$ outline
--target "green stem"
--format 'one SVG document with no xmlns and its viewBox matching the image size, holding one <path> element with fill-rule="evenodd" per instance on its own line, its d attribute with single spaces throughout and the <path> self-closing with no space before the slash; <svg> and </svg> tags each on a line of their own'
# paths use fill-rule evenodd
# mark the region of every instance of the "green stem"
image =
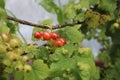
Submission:
<svg viewBox="0 0 120 80">
<path fill-rule="evenodd" d="M 19 29 L 19 28 L 18 26 L 17 30 L 22 39 L 27 46 L 27 41 L 26 40 L 22 34 Z"/>
<path fill-rule="evenodd" d="M 61 8 L 61 0 L 58 0 L 59 5 Z"/>
<path fill-rule="evenodd" d="M 27 46 L 27 42 L 24 37 L 21 33 L 19 29 L 19 27 L 17 27 L 17 30 L 22 39 Z M 6 9 L 12 16 L 16 18 L 16 17 L 10 10 Z M 17 22 L 14 24 L 19 24 Z"/>
</svg>

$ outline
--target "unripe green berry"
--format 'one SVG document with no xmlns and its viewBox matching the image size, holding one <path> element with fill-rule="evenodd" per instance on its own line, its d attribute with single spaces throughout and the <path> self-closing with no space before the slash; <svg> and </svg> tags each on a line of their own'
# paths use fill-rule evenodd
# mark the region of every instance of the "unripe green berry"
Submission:
<svg viewBox="0 0 120 80">
<path fill-rule="evenodd" d="M 11 65 L 11 61 L 8 59 L 3 59 L 2 63 L 6 66 L 10 66 Z"/>
<path fill-rule="evenodd" d="M 64 48 L 62 48 L 62 50 L 63 54 L 67 54 L 68 52 L 68 50 Z"/>
<path fill-rule="evenodd" d="M 20 55 L 24 53 L 24 49 L 20 47 L 20 48 L 15 49 L 15 51 L 19 53 Z"/>
<path fill-rule="evenodd" d="M 24 67 L 23 66 L 22 64 L 18 64 L 15 66 L 15 70 L 20 71 L 22 71 Z"/>
<path fill-rule="evenodd" d="M 6 46 L 4 45 L 0 45 L 0 55 L 2 53 L 6 53 Z"/>
<path fill-rule="evenodd" d="M 30 58 L 26 55 L 22 57 L 22 61 L 25 62 L 27 62 L 29 59 Z"/>
<path fill-rule="evenodd" d="M 9 43 L 5 43 L 5 44 L 7 47 L 6 51 L 7 50 L 8 51 L 12 51 L 12 49 Z"/>
<path fill-rule="evenodd" d="M 119 28 L 120 25 L 118 23 L 114 23 L 113 26 L 115 28 Z"/>
<path fill-rule="evenodd" d="M 24 67 L 24 72 L 30 72 L 32 69 L 33 68 L 29 65 L 25 64 Z"/>
<path fill-rule="evenodd" d="M 67 73 L 70 73 L 71 69 L 70 71 L 70 68 L 68 68 L 66 69 Z"/>
<path fill-rule="evenodd" d="M 12 52 L 8 52 L 6 55 L 10 60 L 15 61 L 19 59 L 20 58 L 20 54 L 14 51 Z"/>
<path fill-rule="evenodd" d="M 120 18 L 119 18 L 115 21 L 118 23 L 120 23 Z"/>
<path fill-rule="evenodd" d="M 9 43 L 12 48 L 15 48 L 20 46 L 21 45 L 21 41 L 19 39 L 15 38 L 13 39 L 11 39 Z"/>
<path fill-rule="evenodd" d="M 1 36 L 4 42 L 5 40 L 5 42 L 9 41 L 9 38 L 10 34 L 6 33 L 3 33 Z"/>
<path fill-rule="evenodd" d="M 68 76 L 66 75 L 68 74 L 64 73 L 61 75 L 65 78 Z"/>
</svg>

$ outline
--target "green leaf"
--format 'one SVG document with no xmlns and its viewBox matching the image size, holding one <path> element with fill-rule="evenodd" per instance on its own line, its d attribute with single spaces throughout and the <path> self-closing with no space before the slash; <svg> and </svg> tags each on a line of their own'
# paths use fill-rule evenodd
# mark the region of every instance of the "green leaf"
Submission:
<svg viewBox="0 0 120 80">
<path fill-rule="evenodd" d="M 9 32 L 9 28 L 2 22 L 0 22 L 0 34 L 4 33 L 8 33 Z"/>
<path fill-rule="evenodd" d="M 64 17 L 62 11 L 59 9 L 56 10 L 57 18 L 59 23 L 62 24 L 64 23 Z"/>
<path fill-rule="evenodd" d="M 97 30 L 95 29 L 90 29 L 89 32 L 89 34 L 86 34 L 85 37 L 89 40 L 95 36 L 97 32 Z"/>
<path fill-rule="evenodd" d="M 83 8 L 85 8 L 89 9 L 89 0 L 80 0 L 80 3 Z"/>
<path fill-rule="evenodd" d="M 101 0 L 99 6 L 100 9 L 105 12 L 111 15 L 111 19 L 114 18 L 114 11 L 115 11 L 117 7 L 116 3 L 117 5 L 117 1 L 115 0 Z"/>
<path fill-rule="evenodd" d="M 24 73 L 24 80 L 42 80 L 38 78 L 36 73 L 32 70 L 32 71 L 28 73 Z"/>
<path fill-rule="evenodd" d="M 40 2 L 40 6 L 41 4 L 48 12 L 52 13 L 56 13 L 57 15 L 58 22 L 61 24 L 65 23 L 64 22 L 62 10 L 61 11 L 60 7 L 57 6 L 53 1 L 54 0 L 43 0 Z"/>
<path fill-rule="evenodd" d="M 55 13 L 54 7 L 55 9 L 56 5 L 53 1 L 54 0 L 42 0 L 39 4 L 44 7 L 47 11 L 51 13 Z"/>
<path fill-rule="evenodd" d="M 13 72 L 13 68 L 9 67 L 5 68 L 4 71 L 8 73 L 12 73 Z"/>
<path fill-rule="evenodd" d="M 74 56 L 75 55 L 74 52 L 77 48 L 79 46 L 75 46 L 72 44 L 67 44 L 63 47 L 59 48 L 56 49 L 54 53 L 50 56 L 50 60 L 54 62 L 55 61 L 56 62 L 65 58 L 69 58 Z"/>
<path fill-rule="evenodd" d="M 73 59 L 65 58 L 56 63 L 52 63 L 50 67 L 51 72 L 50 75 L 54 77 L 59 76 L 60 77 L 61 76 L 62 77 L 64 72 L 65 72 L 66 69 L 71 69 L 76 66 L 73 65 L 75 65 L 75 61 Z"/>
<path fill-rule="evenodd" d="M 31 44 L 26 47 L 22 47 L 23 50 L 27 53 L 30 53 L 28 54 L 29 56 L 30 57 L 34 57 L 39 51 L 40 50 L 36 48 L 36 45 Z"/>
<path fill-rule="evenodd" d="M 120 29 L 112 29 L 112 26 L 111 25 L 113 24 L 113 22 L 109 22 L 107 25 L 105 25 L 105 28 L 107 26 L 108 27 L 108 29 L 106 29 L 107 31 L 105 32 L 106 36 L 111 36 L 112 39 L 112 41 L 114 44 L 120 44 L 120 36 L 117 36 L 120 35 Z M 111 28 L 109 26 L 111 26 Z M 111 31 L 114 30 L 114 31 Z M 112 24 L 111 23 L 112 23 Z M 103 27 L 104 27 L 104 26 Z"/>
<path fill-rule="evenodd" d="M 0 21 L 2 19 L 6 20 L 7 13 L 6 12 L 3 8 L 0 8 Z"/>
<path fill-rule="evenodd" d="M 18 72 L 20 71 L 16 71 L 14 75 L 15 80 L 42 80 L 40 79 L 36 76 L 36 74 L 33 70 L 28 73 L 26 73 L 22 71 Z"/>
<path fill-rule="evenodd" d="M 6 23 L 7 25 L 10 30 L 9 32 L 14 34 L 14 32 L 15 34 L 18 28 L 18 23 L 14 23 L 9 20 L 7 20 Z"/>
<path fill-rule="evenodd" d="M 98 80 L 99 78 L 99 72 L 95 65 L 94 60 L 94 59 L 91 49 L 87 48 L 79 48 L 80 49 L 78 51 L 75 49 L 79 49 L 77 47 L 74 47 L 73 49 L 73 45 L 67 45 L 67 46 L 57 49 L 53 55 L 51 55 L 51 56 L 55 57 L 53 58 L 58 60 L 54 62 L 50 65 L 50 76 L 54 77 L 58 76 L 56 77 L 64 78 L 61 80 L 69 80 L 71 77 L 71 80 L 91 80 L 89 79 L 94 80 Z M 65 54 L 64 55 L 63 49 L 64 47 L 64 50 L 69 50 L 67 51 L 69 52 Z M 70 55 L 69 57 L 69 54 L 72 54 L 72 56 Z M 71 48 L 71 51 L 69 51 L 70 50 Z M 95 75 L 97 76 L 94 76 Z"/>
<path fill-rule="evenodd" d="M 92 52 L 90 48 L 79 48 L 78 51 L 78 55 L 76 55 L 73 57 L 74 59 L 77 63 L 77 64 L 81 70 L 81 72 L 79 72 L 79 74 L 83 80 L 85 79 L 86 80 L 90 80 L 88 79 L 94 80 L 98 80 L 99 78 L 99 70 L 95 65 L 94 58 Z M 94 76 L 95 75 L 97 76 Z"/>
<path fill-rule="evenodd" d="M 46 64 L 41 60 L 35 60 L 32 66 L 33 68 L 34 74 L 35 72 L 36 77 L 38 77 L 38 79 L 43 80 L 48 77 L 49 73 L 49 69 L 47 65 L 48 64 Z M 34 78 L 34 80 L 35 80 L 35 79 Z"/>
<path fill-rule="evenodd" d="M 45 63 L 44 64 L 42 60 L 35 60 L 32 65 L 32 70 L 28 73 L 21 71 L 20 73 L 19 71 L 15 72 L 15 76 L 14 74 L 15 80 L 44 80 L 48 77 L 49 73 L 49 69 L 47 65 Z"/>
<path fill-rule="evenodd" d="M 74 19 L 77 21 L 81 21 L 80 22 L 84 21 L 84 12 L 82 11 L 77 15 L 76 15 Z"/>
<path fill-rule="evenodd" d="M 90 5 L 96 5 L 100 3 L 100 0 L 88 0 L 90 1 Z"/>
<path fill-rule="evenodd" d="M 98 12 L 94 12 L 89 10 L 87 12 L 86 10 L 85 18 L 85 22 L 88 26 L 88 28 L 95 28 L 99 26 L 100 25 L 99 21 L 100 17 L 100 14 Z"/>
<path fill-rule="evenodd" d="M 53 23 L 53 19 L 47 19 L 41 22 L 40 23 L 40 24 L 45 25 L 51 25 Z"/>
<path fill-rule="evenodd" d="M 65 7 L 64 15 L 69 19 L 74 19 L 74 18 L 76 15 L 76 11 L 74 7 L 76 5 L 72 4 L 70 4 Z"/>
<path fill-rule="evenodd" d="M 109 65 L 110 67 L 111 62 L 109 54 L 105 51 L 101 52 L 98 56 L 98 59 L 104 62 L 104 66 L 108 67 Z"/>
<path fill-rule="evenodd" d="M 83 35 L 82 34 L 78 29 L 77 27 L 66 27 L 66 28 L 58 30 L 58 32 L 61 36 L 62 37 L 66 38 L 68 42 L 75 43 L 80 43 L 82 40 Z"/>
<path fill-rule="evenodd" d="M 0 8 L 4 8 L 5 6 L 5 0 L 0 0 Z"/>
<path fill-rule="evenodd" d="M 68 21 L 68 23 L 72 22 L 74 20 L 77 21 L 83 21 L 84 19 L 84 11 L 83 11 L 80 3 L 77 3 L 75 4 L 72 3 L 70 4 L 65 5 L 65 9 L 63 13 L 64 13 L 64 15 Z M 73 19 L 73 20 L 72 20 L 72 19 Z"/>
<path fill-rule="evenodd" d="M 45 46 L 41 46 L 39 49 L 39 51 L 35 54 L 35 58 L 38 59 L 40 59 L 47 60 L 49 55 L 47 48 Z"/>
<path fill-rule="evenodd" d="M 1 72 L 0 75 L 0 80 L 9 80 L 9 78 L 8 73 Z"/>
<path fill-rule="evenodd" d="M 14 79 L 17 80 L 24 80 L 24 73 L 21 71 L 16 71 L 14 75 Z"/>
<path fill-rule="evenodd" d="M 63 53 L 64 54 L 68 55 L 68 57 L 73 57 L 75 55 L 74 52 L 75 51 L 77 50 L 78 46 L 74 46 L 76 45 L 69 43 L 71 44 L 66 44 L 61 50 Z M 66 51 L 65 52 L 65 50 L 66 50 Z M 68 51 L 68 52 L 67 53 L 67 51 Z"/>
<path fill-rule="evenodd" d="M 75 3 L 75 0 L 69 0 L 69 4 L 71 4 Z"/>
</svg>

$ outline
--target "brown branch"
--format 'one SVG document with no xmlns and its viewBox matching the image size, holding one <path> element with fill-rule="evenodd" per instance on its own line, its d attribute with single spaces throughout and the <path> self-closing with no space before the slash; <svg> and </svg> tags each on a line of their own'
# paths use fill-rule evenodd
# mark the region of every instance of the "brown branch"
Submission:
<svg viewBox="0 0 120 80">
<path fill-rule="evenodd" d="M 20 23 L 26 25 L 28 25 L 36 27 L 44 28 L 48 28 L 48 26 L 35 24 L 24 20 L 19 19 L 9 16 L 7 16 L 7 19 Z"/>
<path fill-rule="evenodd" d="M 7 16 L 7 19 L 17 22 L 22 24 L 31 26 L 41 28 L 47 29 L 50 28 L 46 25 L 42 25 L 36 24 L 23 20 L 19 19 L 9 16 Z M 68 26 L 72 27 L 72 26 L 83 23 L 84 22 L 80 22 L 76 23 L 68 24 L 56 25 L 52 25 L 52 29 L 56 29 L 61 28 Z"/>
</svg>

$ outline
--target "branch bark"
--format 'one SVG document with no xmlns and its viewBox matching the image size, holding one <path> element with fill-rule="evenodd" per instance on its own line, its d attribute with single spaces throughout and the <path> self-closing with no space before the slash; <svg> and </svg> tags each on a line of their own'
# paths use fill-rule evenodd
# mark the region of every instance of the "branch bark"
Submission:
<svg viewBox="0 0 120 80">
<path fill-rule="evenodd" d="M 19 19 L 9 16 L 7 16 L 7 19 L 17 22 L 22 24 L 31 26 L 41 28 L 48 29 L 50 28 L 46 25 L 41 25 L 30 22 L 23 20 Z M 56 25 L 52 25 L 52 29 L 56 29 L 61 28 L 68 26 L 73 27 L 71 26 L 77 25 L 82 23 L 84 22 L 78 22 L 76 23 L 68 24 Z"/>
</svg>

